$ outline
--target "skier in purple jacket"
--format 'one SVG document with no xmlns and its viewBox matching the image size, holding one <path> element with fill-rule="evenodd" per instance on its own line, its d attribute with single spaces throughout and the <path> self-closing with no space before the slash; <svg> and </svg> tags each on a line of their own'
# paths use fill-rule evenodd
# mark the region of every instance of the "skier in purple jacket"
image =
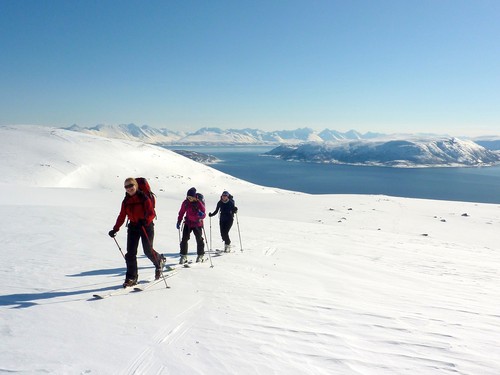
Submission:
<svg viewBox="0 0 500 375">
<path fill-rule="evenodd" d="M 195 188 L 193 187 L 188 190 L 186 199 L 182 203 L 178 215 L 176 228 L 180 231 L 182 221 L 184 218 L 184 223 L 182 231 L 182 239 L 180 243 L 180 264 L 184 264 L 187 263 L 188 241 L 190 238 L 190 233 L 193 232 L 195 236 L 197 244 L 197 257 L 196 262 L 203 262 L 204 258 L 204 242 L 202 234 L 203 228 L 203 220 L 206 216 L 205 210 L 205 206 L 202 200 L 198 199 L 198 195 Z"/>
</svg>

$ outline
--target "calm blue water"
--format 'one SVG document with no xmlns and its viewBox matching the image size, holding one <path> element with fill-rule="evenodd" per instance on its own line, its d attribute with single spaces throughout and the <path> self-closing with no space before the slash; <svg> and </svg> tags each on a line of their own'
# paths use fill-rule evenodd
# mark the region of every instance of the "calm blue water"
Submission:
<svg viewBox="0 0 500 375">
<path fill-rule="evenodd" d="M 407 169 L 319 164 L 298 162 L 289 162 L 260 155 L 273 147 L 176 147 L 176 149 L 185 149 L 214 155 L 223 161 L 210 166 L 216 169 L 236 177 L 261 185 L 314 194 L 380 194 L 404 197 L 491 203 L 500 203 L 500 167 L 476 168 L 429 168 Z"/>
</svg>

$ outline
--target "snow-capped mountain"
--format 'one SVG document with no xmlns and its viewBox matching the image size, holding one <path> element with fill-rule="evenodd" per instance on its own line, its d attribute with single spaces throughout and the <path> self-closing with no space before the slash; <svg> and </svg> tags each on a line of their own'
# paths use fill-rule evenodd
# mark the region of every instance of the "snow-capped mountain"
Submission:
<svg viewBox="0 0 500 375">
<path fill-rule="evenodd" d="M 476 143 L 455 138 L 442 138 L 440 139 L 414 139 L 410 140 L 396 139 L 372 141 L 368 140 L 334 142 L 308 143 L 300 145 L 283 145 L 271 150 L 268 154 L 287 160 L 328 163 L 374 165 L 403 167 L 442 166 L 486 166 L 500 163 L 500 154 L 486 149 Z"/>
<path fill-rule="evenodd" d="M 218 128 L 201 128 L 195 132 L 187 134 L 175 142 L 177 144 L 250 144 L 257 143 L 256 138 L 248 132 L 235 130 L 230 129 L 226 130 Z"/>
<path fill-rule="evenodd" d="M 276 131 L 271 133 L 272 137 L 279 143 L 290 143 L 305 142 L 322 141 L 322 139 L 313 129 L 307 128 L 299 128 L 301 129 L 291 130 Z"/>
</svg>

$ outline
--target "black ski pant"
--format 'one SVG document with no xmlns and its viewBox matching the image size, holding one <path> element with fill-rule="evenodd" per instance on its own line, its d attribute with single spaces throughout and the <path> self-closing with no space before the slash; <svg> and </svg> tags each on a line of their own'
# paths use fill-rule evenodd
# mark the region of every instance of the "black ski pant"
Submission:
<svg viewBox="0 0 500 375">
<path fill-rule="evenodd" d="M 159 264 L 160 256 L 153 248 L 154 232 L 154 223 L 151 223 L 149 226 L 143 227 L 137 224 L 129 223 L 127 235 L 127 251 L 125 258 L 127 267 L 126 278 L 129 279 L 133 279 L 138 276 L 137 255 L 139 240 L 141 240 L 144 253 L 157 268 Z"/>
<path fill-rule="evenodd" d="M 220 233 L 223 240 L 226 245 L 230 245 L 231 241 L 229 237 L 229 232 L 233 224 L 233 219 L 229 219 L 231 220 L 220 220 L 219 225 L 220 223 Z"/>
<path fill-rule="evenodd" d="M 180 255 L 187 255 L 188 251 L 188 242 L 190 238 L 190 234 L 192 231 L 195 236 L 197 244 L 197 255 L 204 255 L 204 240 L 202 234 L 202 227 L 195 227 L 191 228 L 184 224 L 182 235 L 182 239 L 180 245 Z"/>
</svg>

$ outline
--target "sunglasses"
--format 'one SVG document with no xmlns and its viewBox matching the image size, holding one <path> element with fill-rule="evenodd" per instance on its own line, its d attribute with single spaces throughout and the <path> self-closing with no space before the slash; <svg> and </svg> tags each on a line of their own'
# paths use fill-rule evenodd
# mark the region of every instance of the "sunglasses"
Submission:
<svg viewBox="0 0 500 375">
<path fill-rule="evenodd" d="M 125 189 L 129 189 L 135 186 L 134 185 L 134 184 L 127 184 L 129 185 L 125 185 L 124 187 Z"/>
<path fill-rule="evenodd" d="M 196 200 L 196 198 L 191 196 L 187 196 L 187 199 L 191 202 L 195 200 Z"/>
</svg>

